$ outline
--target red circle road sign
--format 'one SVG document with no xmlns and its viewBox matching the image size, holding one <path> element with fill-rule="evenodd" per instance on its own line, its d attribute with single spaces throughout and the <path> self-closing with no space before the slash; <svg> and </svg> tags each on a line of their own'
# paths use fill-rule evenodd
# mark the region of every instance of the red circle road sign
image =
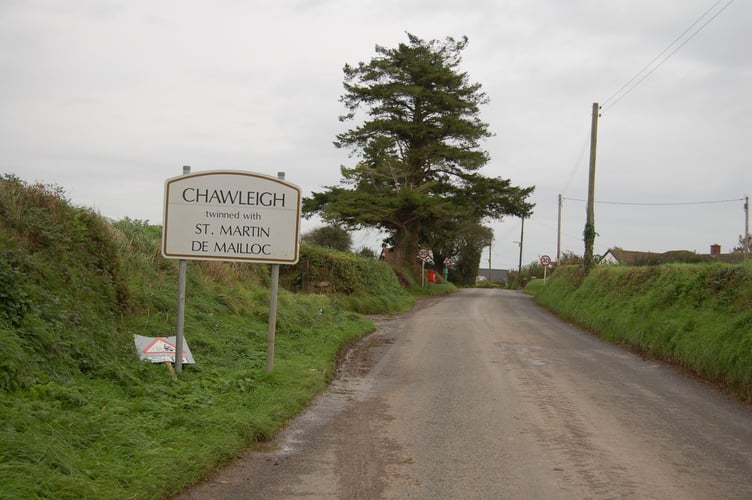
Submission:
<svg viewBox="0 0 752 500">
<path fill-rule="evenodd" d="M 543 255 L 540 259 L 540 263 L 545 267 L 548 267 L 551 263 L 551 257 L 547 255 Z"/>
</svg>

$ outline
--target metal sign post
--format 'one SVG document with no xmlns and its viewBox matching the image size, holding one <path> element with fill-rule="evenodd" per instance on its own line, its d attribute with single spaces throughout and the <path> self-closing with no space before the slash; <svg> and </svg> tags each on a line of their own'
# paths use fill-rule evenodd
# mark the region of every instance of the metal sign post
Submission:
<svg viewBox="0 0 752 500">
<path fill-rule="evenodd" d="M 270 374 L 273 370 L 276 333 L 276 325 L 278 294 L 279 270 L 279 264 L 274 263 L 271 268 L 270 310 L 269 314 L 267 340 L 266 372 Z M 278 178 L 283 181 L 285 177 L 285 172 L 278 172 Z"/>
<path fill-rule="evenodd" d="M 277 178 L 253 172 L 222 170 L 191 173 L 190 167 L 184 167 L 183 175 L 169 179 L 165 183 L 164 219 L 161 251 L 165 258 L 180 259 L 178 285 L 178 312 L 176 340 L 175 370 L 179 373 L 182 368 L 186 259 L 211 260 L 272 264 L 272 276 L 267 356 L 267 371 L 272 371 L 275 337 L 279 271 L 279 264 L 296 264 L 299 258 L 299 234 L 302 203 L 300 187 L 285 181 L 283 172 L 278 173 Z"/>
<path fill-rule="evenodd" d="M 429 256 L 429 249 L 425 247 L 420 247 L 418 254 L 418 258 L 422 261 L 421 280 L 421 287 L 425 287 L 425 263 Z"/>
<path fill-rule="evenodd" d="M 187 263 L 186 259 L 180 259 L 178 270 L 178 286 L 176 330 L 176 349 L 174 362 L 175 372 L 180 375 L 182 369 L 182 360 L 184 333 L 184 320 L 185 298 Z M 191 166 L 183 166 L 183 175 L 188 175 L 191 171 Z"/>
<path fill-rule="evenodd" d="M 547 276 L 547 271 L 548 267 L 551 265 L 551 260 L 550 256 L 546 255 L 544 255 L 540 258 L 540 262 L 544 269 L 544 285 L 545 287 Z"/>
</svg>

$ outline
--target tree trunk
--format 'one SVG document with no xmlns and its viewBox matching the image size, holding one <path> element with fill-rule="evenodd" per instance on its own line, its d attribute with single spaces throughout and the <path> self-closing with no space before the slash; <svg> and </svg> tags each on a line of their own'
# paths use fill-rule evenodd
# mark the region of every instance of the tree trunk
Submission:
<svg viewBox="0 0 752 500">
<path fill-rule="evenodd" d="M 396 234 L 396 246 L 395 251 L 397 255 L 397 259 L 399 263 L 410 267 L 419 275 L 420 271 L 420 266 L 417 260 L 417 256 L 419 241 L 419 224 L 408 224 L 399 230 L 398 234 Z"/>
</svg>

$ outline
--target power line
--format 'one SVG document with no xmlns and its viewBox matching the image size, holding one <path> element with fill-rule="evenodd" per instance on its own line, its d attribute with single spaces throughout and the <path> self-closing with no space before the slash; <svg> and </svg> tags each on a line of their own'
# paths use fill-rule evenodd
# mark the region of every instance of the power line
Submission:
<svg viewBox="0 0 752 500">
<path fill-rule="evenodd" d="M 701 201 L 679 202 L 626 202 L 604 201 L 596 201 L 594 203 L 614 205 L 637 206 L 682 206 L 699 205 L 716 204 L 736 202 L 745 200 L 745 198 L 738 198 L 736 199 Z M 573 198 L 568 198 L 562 197 L 562 200 L 584 202 L 588 200 Z"/>
<path fill-rule="evenodd" d="M 628 81 L 619 88 L 612 96 L 605 100 L 603 105 L 604 107 L 608 106 L 611 100 L 613 99 L 623 91 L 636 80 L 675 44 L 696 25 L 723 0 L 718 0 L 691 25 L 680 34 L 674 40 L 649 62 L 642 68 Z"/>
<path fill-rule="evenodd" d="M 698 34 L 711 22 L 715 19 L 732 4 L 735 0 L 730 0 L 707 19 L 693 32 L 677 45 L 676 44 L 696 26 L 724 0 L 718 0 L 708 9 L 693 23 L 679 35 L 665 48 L 629 80 L 617 90 L 614 94 L 604 101 L 603 111 L 609 109 L 615 105 L 630 93 L 661 66 L 666 62 L 679 50 Z"/>
</svg>

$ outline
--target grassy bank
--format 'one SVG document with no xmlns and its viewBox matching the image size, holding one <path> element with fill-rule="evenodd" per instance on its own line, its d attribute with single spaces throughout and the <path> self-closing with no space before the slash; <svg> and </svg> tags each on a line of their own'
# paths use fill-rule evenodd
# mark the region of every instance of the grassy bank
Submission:
<svg viewBox="0 0 752 500">
<path fill-rule="evenodd" d="M 386 264 L 349 255 L 325 255 L 315 248 L 302 248 L 301 263 L 307 262 L 306 272 L 324 276 L 340 285 L 336 294 L 303 294 L 294 284 L 303 282 L 302 267 L 283 268 L 278 314 L 274 372 L 265 372 L 270 273 L 268 266 L 211 262 L 188 263 L 185 336 L 197 363 L 186 367 L 177 382 L 165 367 L 137 360 L 132 334 L 154 337 L 174 335 L 177 288 L 177 261 L 162 258 L 159 252 L 161 228 L 131 219 L 112 223 L 90 211 L 71 206 L 57 187 L 28 185 L 10 176 L 0 179 L 0 498 L 161 498 L 179 490 L 233 458 L 255 441 L 267 439 L 327 385 L 334 373 L 336 355 L 345 345 L 373 329 L 372 323 L 355 312 L 392 312 L 408 309 L 413 302 Z"/>
<path fill-rule="evenodd" d="M 676 364 L 688 371 L 721 386 L 747 400 L 752 402 L 752 261 L 741 265 L 709 264 L 684 264 L 641 267 L 608 266 L 598 267 L 585 277 L 582 268 L 573 266 L 557 269 L 544 288 L 536 283 L 535 300 L 563 317 L 613 342 L 626 344 L 650 355 Z"/>
</svg>

